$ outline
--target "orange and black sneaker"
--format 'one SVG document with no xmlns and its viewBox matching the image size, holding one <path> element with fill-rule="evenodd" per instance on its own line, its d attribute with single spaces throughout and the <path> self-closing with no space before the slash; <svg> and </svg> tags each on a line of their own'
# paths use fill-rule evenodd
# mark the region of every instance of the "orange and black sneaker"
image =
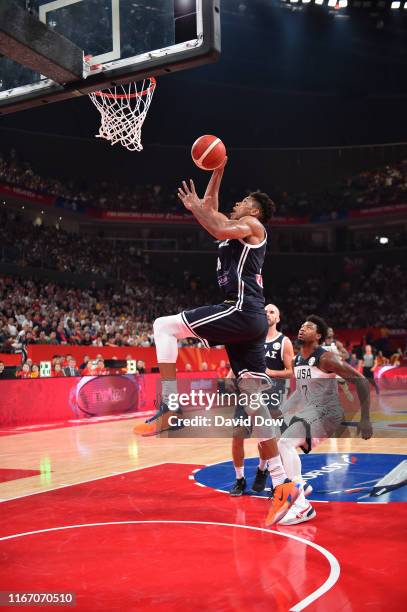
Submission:
<svg viewBox="0 0 407 612">
<path fill-rule="evenodd" d="M 182 415 L 182 411 L 179 409 L 175 411 L 170 411 L 167 405 L 162 401 L 159 408 L 155 414 L 143 423 L 138 425 L 134 429 L 134 433 L 143 436 L 149 436 L 158 435 L 163 432 L 176 430 L 182 428 L 183 428 Z M 172 416 L 178 416 L 175 423 L 173 418 L 172 421 L 173 424 L 169 425 L 169 418 Z"/>
<path fill-rule="evenodd" d="M 282 484 L 276 486 L 273 491 L 271 499 L 269 511 L 266 518 L 266 525 L 271 525 L 280 521 L 285 515 L 298 497 L 302 489 L 302 485 L 303 484 L 286 479 Z"/>
</svg>

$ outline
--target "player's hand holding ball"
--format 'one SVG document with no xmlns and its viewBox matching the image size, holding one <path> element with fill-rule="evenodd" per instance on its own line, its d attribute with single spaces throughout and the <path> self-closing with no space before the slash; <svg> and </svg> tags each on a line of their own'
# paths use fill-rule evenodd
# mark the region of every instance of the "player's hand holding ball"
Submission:
<svg viewBox="0 0 407 612">
<path fill-rule="evenodd" d="M 224 167 L 227 161 L 226 148 L 223 142 L 215 136 L 211 135 L 203 135 L 196 140 L 192 147 L 191 152 L 192 158 L 197 167 L 203 170 L 209 171 L 213 171 Z"/>
</svg>

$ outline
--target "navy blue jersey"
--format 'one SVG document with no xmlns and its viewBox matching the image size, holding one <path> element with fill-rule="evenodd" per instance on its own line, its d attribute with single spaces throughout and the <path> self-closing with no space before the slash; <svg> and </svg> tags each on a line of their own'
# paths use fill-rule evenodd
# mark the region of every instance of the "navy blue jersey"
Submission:
<svg viewBox="0 0 407 612">
<path fill-rule="evenodd" d="M 275 337 L 270 340 L 265 342 L 265 349 L 266 365 L 268 369 L 273 370 L 284 370 L 285 368 L 283 359 L 284 343 L 286 337 L 283 333 L 278 333 Z"/>
<path fill-rule="evenodd" d="M 265 304 L 263 290 L 262 269 L 266 253 L 267 237 L 266 231 L 264 240 L 259 245 L 251 245 L 240 239 L 228 239 L 220 242 L 218 246 L 217 276 L 219 285 L 227 301 L 234 302 L 238 310 L 249 309 L 256 309 L 263 310 Z"/>
<path fill-rule="evenodd" d="M 308 358 L 303 357 L 300 352 L 295 356 L 294 363 L 294 368 L 306 367 L 305 366 L 319 370 L 318 375 L 313 377 L 324 376 L 325 374 L 319 368 L 319 363 L 322 356 L 328 350 L 322 346 L 318 346 Z M 311 373 L 307 377 L 312 378 Z"/>
</svg>

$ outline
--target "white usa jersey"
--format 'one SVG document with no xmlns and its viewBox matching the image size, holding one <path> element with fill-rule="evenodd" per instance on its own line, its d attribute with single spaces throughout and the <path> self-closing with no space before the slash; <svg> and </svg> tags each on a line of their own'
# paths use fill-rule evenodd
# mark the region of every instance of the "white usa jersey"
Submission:
<svg viewBox="0 0 407 612">
<path fill-rule="evenodd" d="M 322 356 L 326 351 L 323 347 L 318 347 L 307 359 L 303 358 L 300 352 L 294 359 L 294 374 L 296 381 L 296 390 L 302 399 L 301 403 L 303 408 L 314 407 L 328 408 L 339 404 L 338 384 L 335 373 L 327 373 L 319 368 L 319 363 Z"/>
</svg>

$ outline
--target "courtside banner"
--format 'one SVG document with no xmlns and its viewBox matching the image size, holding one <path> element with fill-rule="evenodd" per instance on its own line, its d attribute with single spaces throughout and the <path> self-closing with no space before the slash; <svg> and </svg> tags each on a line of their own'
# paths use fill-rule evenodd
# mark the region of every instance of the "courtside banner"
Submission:
<svg viewBox="0 0 407 612">
<path fill-rule="evenodd" d="M 24 200 L 36 203 L 47 206 L 53 206 L 56 201 L 56 196 L 48 195 L 39 193 L 26 188 L 20 187 L 19 186 L 0 182 L 0 195 L 5 196 L 9 196 L 20 200 Z"/>
<path fill-rule="evenodd" d="M 196 221 L 193 216 L 189 216 L 177 214 L 147 213 L 142 213 L 126 211 L 102 211 L 95 209 L 88 209 L 88 214 L 103 220 L 124 222 L 122 221 L 136 222 L 144 222 L 161 223 L 165 222 L 183 224 L 192 224 Z M 302 217 L 290 216 L 275 216 L 272 222 L 273 225 L 301 225 L 310 223 L 310 217 L 306 216 Z"/>
<path fill-rule="evenodd" d="M 363 208 L 359 210 L 352 210 L 348 213 L 350 218 L 356 218 L 377 216 L 390 215 L 407 212 L 407 203 L 400 203 L 391 205 L 366 208 Z"/>
<path fill-rule="evenodd" d="M 0 380 L 0 428 L 10 428 L 56 424 L 73 420 L 87 420 L 106 417 L 117 417 L 121 415 L 153 414 L 155 410 L 156 391 L 160 378 L 158 374 L 134 375 L 125 374 L 119 375 L 26 379 L 16 380 Z M 179 376 L 180 386 L 184 385 L 186 389 L 193 388 L 195 383 L 182 383 L 186 379 L 197 382 L 201 389 L 216 388 L 217 382 L 216 372 L 204 372 L 196 379 L 197 373 L 184 373 Z"/>
</svg>

